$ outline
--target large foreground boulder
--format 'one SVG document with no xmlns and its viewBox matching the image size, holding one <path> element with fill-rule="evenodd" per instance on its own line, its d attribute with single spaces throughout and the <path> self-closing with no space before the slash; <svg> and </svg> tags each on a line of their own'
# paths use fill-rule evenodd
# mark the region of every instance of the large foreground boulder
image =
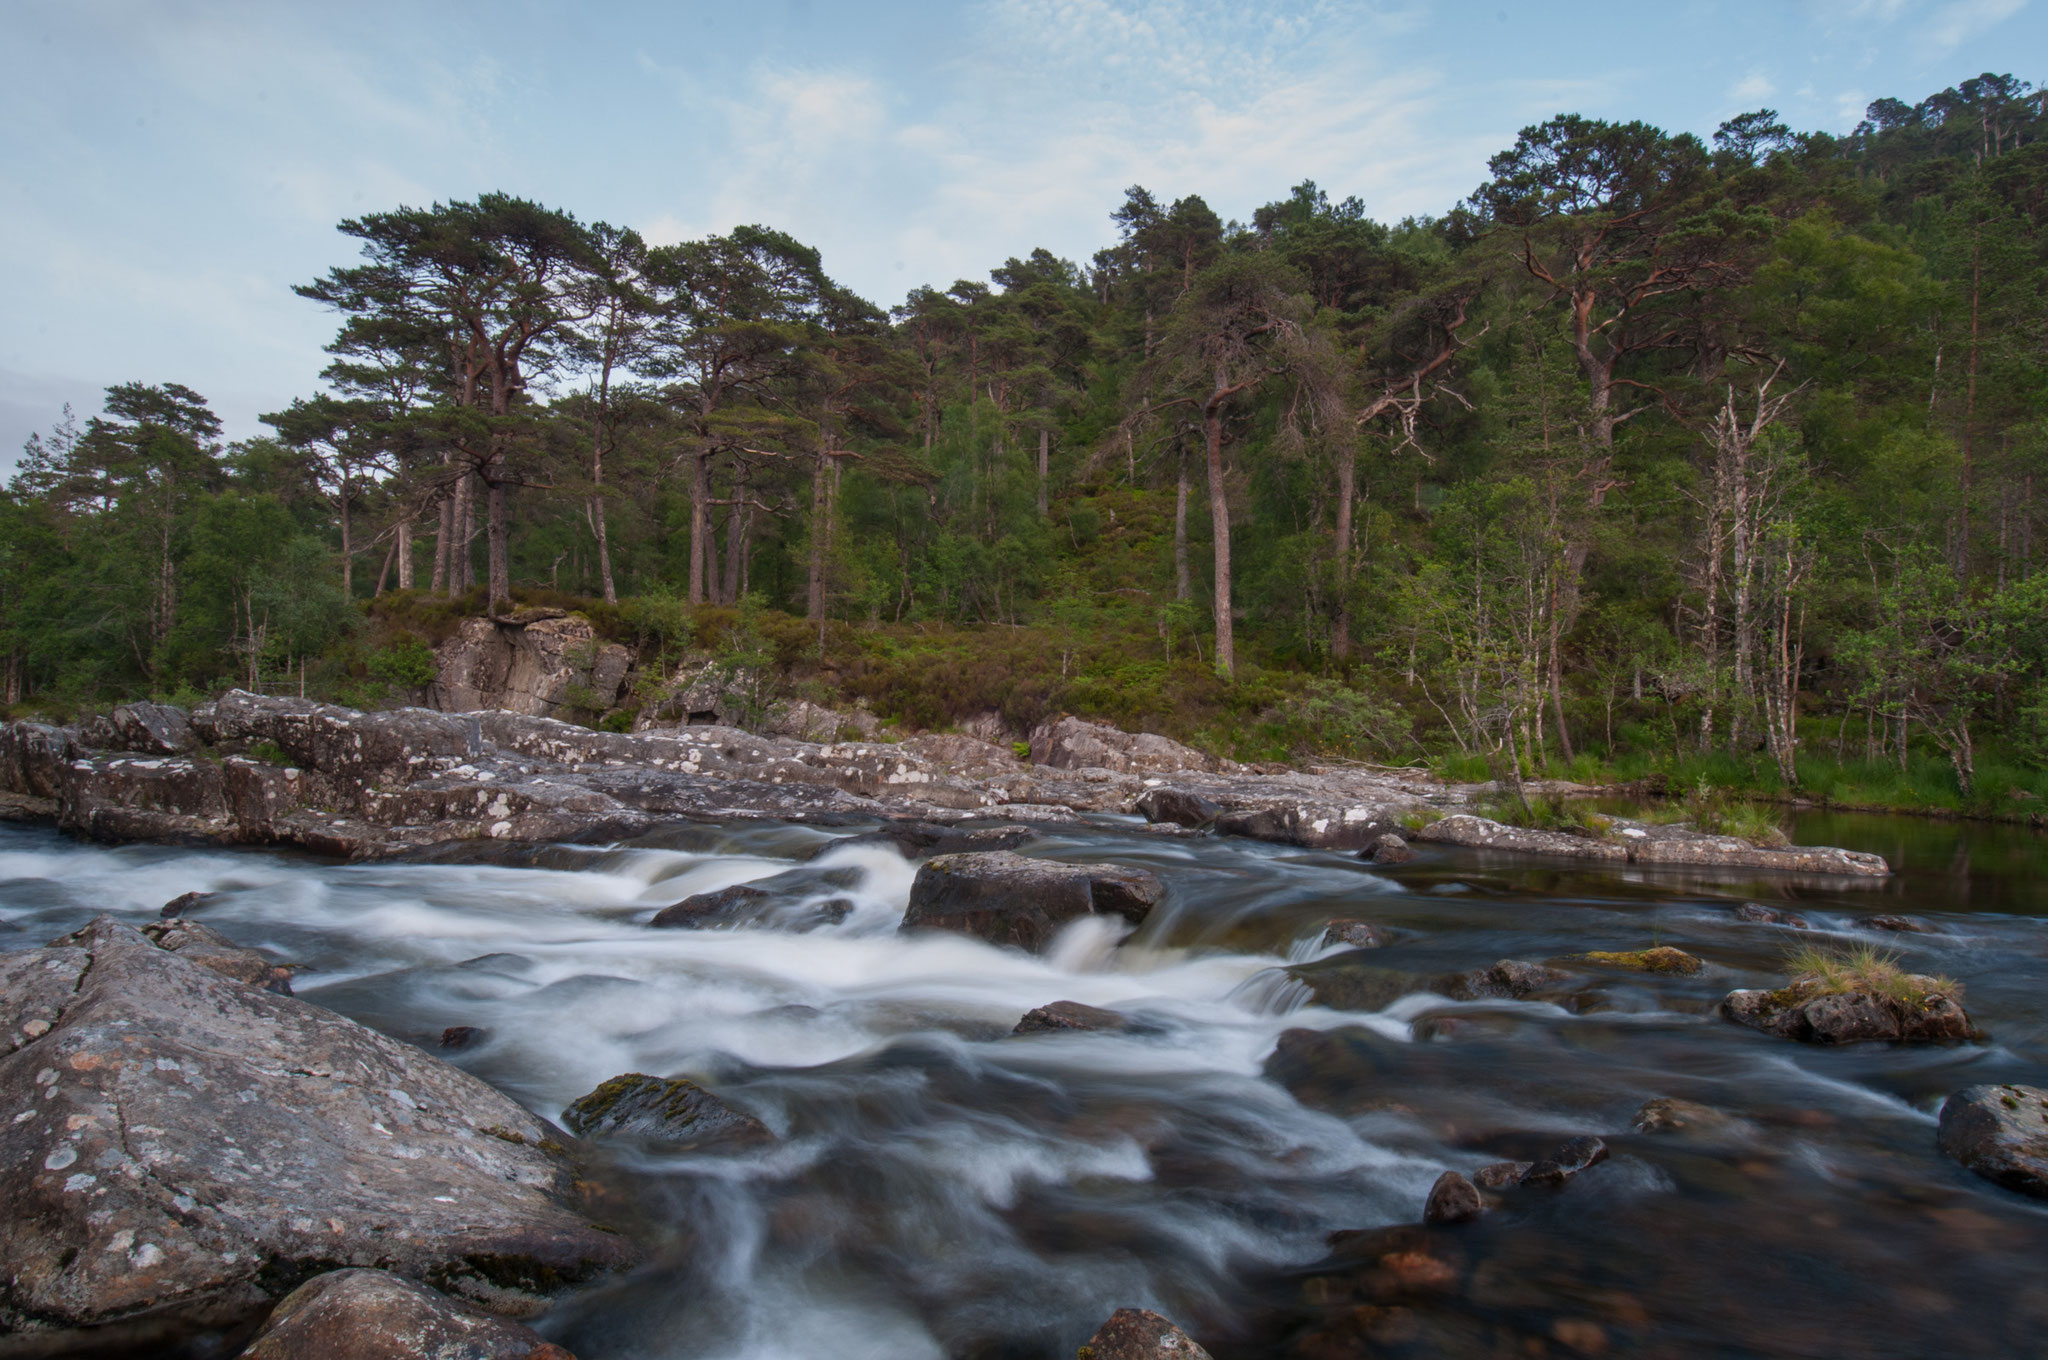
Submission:
<svg viewBox="0 0 2048 1360">
<path fill-rule="evenodd" d="M 1109 865 L 1073 865 L 996 851 L 936 856 L 921 866 L 916 876 L 902 928 L 907 931 L 935 929 L 974 935 L 995 944 L 1011 945 L 1031 951 L 1043 950 L 1063 924 L 1087 915 L 1116 915 L 1137 925 L 1164 898 L 1163 884 L 1149 872 Z"/>
<path fill-rule="evenodd" d="M 625 1239 L 592 1225 L 570 1205 L 568 1167 L 547 1126 L 492 1088 L 439 1060 L 317 1006 L 243 983 L 159 945 L 110 917 L 51 947 L 0 955 L 0 1109 L 0 1197 L 8 1222 L 0 1241 L 0 1332 L 45 1333 L 99 1327 L 98 1344 L 116 1350 L 124 1329 L 158 1336 L 187 1327 L 229 1327 L 255 1316 L 308 1277 L 344 1265 L 376 1265 L 462 1296 L 495 1313 L 535 1312 L 552 1292 L 633 1258 Z"/>
<path fill-rule="evenodd" d="M 1937 1145 L 1947 1155 L 1973 1171 L 2008 1188 L 2040 1198 L 2048 1198 L 2048 1089 L 2009 1084 L 1969 1087 L 1950 1096 L 1941 1110 Z"/>
<path fill-rule="evenodd" d="M 575 1356 L 523 1325 L 476 1312 L 437 1292 L 383 1270 L 354 1268 L 320 1274 L 294 1290 L 277 1305 L 242 1356 L 242 1360 L 575 1360 Z"/>
</svg>

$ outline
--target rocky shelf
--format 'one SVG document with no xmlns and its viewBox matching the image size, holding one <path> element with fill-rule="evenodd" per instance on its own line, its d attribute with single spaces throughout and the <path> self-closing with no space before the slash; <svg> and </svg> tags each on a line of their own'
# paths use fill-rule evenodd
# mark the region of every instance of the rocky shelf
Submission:
<svg viewBox="0 0 2048 1360">
<path fill-rule="evenodd" d="M 98 839 L 290 845 L 345 858 L 379 857 L 450 841 L 580 841 L 621 839 L 665 821 L 769 818 L 840 824 L 874 820 L 950 824 L 975 819 L 1051 824 L 1103 813 L 1137 814 L 1164 830 L 1183 828 L 1329 850 L 1362 851 L 1385 863 L 1387 839 L 1412 825 L 1423 842 L 1618 864 L 1872 876 L 1890 872 L 1881 857 L 1825 848 L 1772 849 L 1679 828 L 1617 823 L 1613 836 L 1597 839 L 1506 826 L 1466 811 L 1485 786 L 1441 784 L 1416 771 L 1240 766 L 1153 734 L 1131 734 L 1066 716 L 1033 732 L 1027 760 L 1008 747 L 963 734 L 924 734 L 900 740 L 809 741 L 711 724 L 612 734 L 514 711 L 448 712 L 419 708 L 374 712 L 234 690 L 191 711 L 140 702 L 71 728 L 17 721 L 0 728 L 0 815 L 45 819 Z"/>
</svg>

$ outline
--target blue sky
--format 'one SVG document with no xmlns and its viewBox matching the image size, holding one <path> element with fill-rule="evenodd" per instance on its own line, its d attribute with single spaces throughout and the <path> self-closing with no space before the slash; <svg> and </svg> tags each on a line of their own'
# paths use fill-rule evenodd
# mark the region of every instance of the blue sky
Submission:
<svg viewBox="0 0 2048 1360">
<path fill-rule="evenodd" d="M 288 290 L 353 257 L 334 223 L 353 214 L 504 189 L 669 241 L 763 221 L 821 247 L 829 272 L 884 305 L 918 285 L 974 276 L 1038 244 L 1080 261 L 1112 238 L 1107 216 L 1133 182 L 1166 199 L 1197 191 L 1223 216 L 1241 218 L 1307 177 L 1383 219 L 1443 210 L 1473 189 L 1518 128 L 1564 110 L 1707 134 L 1732 113 L 1771 105 L 1796 128 L 1847 131 L 1877 96 L 1915 99 L 1987 69 L 2048 80 L 2048 0 L 1686 0 L 1682 3 L 1246 3 L 1242 0 L 976 0 L 960 4 L 785 0 L 570 5 L 531 0 L 298 3 L 281 0 L 0 0 L 0 49 L 10 56 L 0 95 L 0 466 L 68 400 L 87 415 L 114 381 L 183 382 L 212 399 L 234 437 L 260 432 L 255 417 L 315 388 L 334 320 Z"/>
</svg>

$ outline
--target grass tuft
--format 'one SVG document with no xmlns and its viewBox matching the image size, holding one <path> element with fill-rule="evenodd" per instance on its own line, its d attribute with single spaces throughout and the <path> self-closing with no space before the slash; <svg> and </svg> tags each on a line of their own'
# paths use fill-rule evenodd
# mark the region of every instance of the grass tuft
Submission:
<svg viewBox="0 0 2048 1360">
<path fill-rule="evenodd" d="M 1806 944 L 1792 949 L 1786 957 L 1785 968 L 1792 979 L 1785 990 L 1801 1001 L 1817 996 L 1863 993 L 1902 1003 L 1916 1003 L 1930 990 L 1959 998 L 1961 987 L 1955 980 L 1942 976 L 1931 977 L 1910 973 L 1900 966 L 1897 955 L 1867 944 L 1856 944 L 1840 950 Z"/>
</svg>

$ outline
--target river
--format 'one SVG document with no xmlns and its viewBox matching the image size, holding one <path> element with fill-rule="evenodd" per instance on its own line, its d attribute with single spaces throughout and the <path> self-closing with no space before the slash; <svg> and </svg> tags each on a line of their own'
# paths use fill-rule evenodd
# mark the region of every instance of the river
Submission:
<svg viewBox="0 0 2048 1360">
<path fill-rule="evenodd" d="M 1117 817 L 1046 835 L 1026 853 L 1145 866 L 1167 882 L 1169 903 L 1128 940 L 1083 921 L 1041 959 L 959 938 L 896 934 L 915 868 L 890 850 L 799 826 L 683 827 L 625 846 L 545 848 L 524 865 L 404 862 L 340 865 L 271 852 L 80 844 L 43 829 L 0 826 L 0 948 L 28 948 L 106 911 L 140 922 L 181 892 L 213 891 L 198 919 L 298 964 L 296 994 L 444 1055 L 549 1118 L 608 1076 L 634 1071 L 695 1077 L 782 1135 L 759 1154 L 615 1155 L 598 1181 L 618 1217 L 657 1243 L 650 1265 L 562 1301 L 540 1326 L 585 1359 L 1065 1357 L 1117 1306 L 1156 1307 L 1229 1356 L 2041 1356 L 2048 1346 L 2048 1210 L 1956 1168 L 1934 1150 L 1935 1113 L 1950 1090 L 1990 1080 L 2048 1084 L 2048 838 L 2013 828 L 1808 814 L 1797 839 L 1886 852 L 1903 872 L 1866 886 L 1597 870 L 1438 851 L 1397 869 L 1243 840 L 1155 836 Z M 1746 1031 L 1709 1013 L 1725 991 L 1774 979 L 1791 933 L 1735 919 L 1745 899 L 1796 912 L 1830 939 L 1882 943 L 1915 969 L 1958 978 L 1986 1041 L 1968 1046 L 1807 1048 Z M 1603 974 L 1581 1007 L 1409 996 L 1371 1015 L 1315 1008 L 1282 968 L 1319 957 L 1323 925 L 1340 914 L 1376 920 L 1397 936 L 1372 961 L 1419 972 L 1671 943 L 1709 961 L 1697 978 Z M 1481 1223 L 1436 1235 L 1435 1264 L 1393 1273 L 1354 1236 L 1331 1257 L 1330 1235 L 1415 1222 L 1438 1173 L 1541 1150 L 1582 1132 L 1605 1136 L 1614 1155 L 1556 1192 L 1519 1191 Z M 809 931 L 654 931 L 647 917 L 686 895 L 777 873 L 814 854 L 855 907 L 840 923 Z M 1139 1033 L 1005 1037 L 1024 1011 L 1063 998 L 1122 1010 L 1143 1020 Z M 1634 1133 L 1634 1112 L 1653 1096 L 1704 1101 L 1739 1121 L 1714 1139 Z M 1295 1094 L 1263 1072 L 1280 1033 L 1296 1026 L 1339 1032 Z M 1425 1013 L 1465 1017 L 1451 1036 L 1418 1041 L 1412 1022 Z M 1867 927 L 1873 913 L 1909 914 L 1933 933 L 1897 935 Z M 437 1048 L 447 1026 L 482 1030 L 469 1048 Z"/>
</svg>

